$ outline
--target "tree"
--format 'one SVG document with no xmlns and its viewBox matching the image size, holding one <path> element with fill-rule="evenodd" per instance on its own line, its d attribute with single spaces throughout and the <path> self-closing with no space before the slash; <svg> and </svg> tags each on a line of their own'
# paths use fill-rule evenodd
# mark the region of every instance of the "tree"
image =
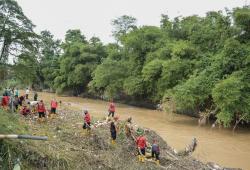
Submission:
<svg viewBox="0 0 250 170">
<path fill-rule="evenodd" d="M 26 50 L 30 50 L 34 51 L 34 46 L 37 42 L 37 39 L 36 41 L 37 36 L 33 31 L 34 26 L 30 20 L 25 16 L 21 8 L 17 3 L 16 1 L 12 0 L 1 0 L 0 3 L 0 42 L 1 46 L 0 57 L 0 63 L 2 63 L 7 62 L 8 58 L 9 55 L 16 56 L 26 51 Z"/>
<path fill-rule="evenodd" d="M 118 96 L 121 92 L 123 88 L 123 83 L 124 79 L 128 76 L 127 73 L 127 67 L 125 62 L 117 61 L 106 58 L 108 59 L 104 60 L 102 64 L 97 67 L 92 76 L 93 78 L 89 85 L 92 92 L 99 91 L 106 96 L 113 98 L 113 97 Z"/>
<path fill-rule="evenodd" d="M 39 65 L 36 56 L 36 54 L 30 52 L 26 52 L 19 55 L 16 63 L 13 68 L 14 72 L 15 78 L 17 78 L 21 84 L 25 85 L 29 85 L 34 86 L 38 84 L 39 86 L 39 77 L 37 76 L 41 75 L 39 73 L 40 70 L 38 66 Z"/>
<path fill-rule="evenodd" d="M 158 84 L 159 91 L 165 91 L 172 88 L 187 78 L 190 73 L 192 73 L 192 65 L 190 61 L 186 60 L 176 59 L 171 59 L 173 60 L 169 60 L 163 63 L 162 68 L 161 76 L 157 84 Z"/>
<path fill-rule="evenodd" d="M 135 29 L 136 27 L 136 18 L 132 17 L 133 16 L 124 15 L 122 16 L 117 18 L 111 21 L 111 23 L 114 28 L 113 32 L 112 30 L 112 35 L 114 36 L 117 41 L 119 41 L 121 38 L 123 36 L 129 32 Z"/>
<path fill-rule="evenodd" d="M 53 88 L 54 84 L 54 80 L 56 76 L 56 72 L 59 68 L 59 61 L 58 61 L 60 54 L 61 50 L 60 45 L 61 44 L 59 40 L 55 40 L 54 41 L 53 36 L 49 31 L 45 30 L 47 31 L 42 31 L 40 37 L 41 38 L 40 43 L 40 52 L 39 65 L 41 72 L 39 77 L 40 77 L 41 82 L 44 82 L 44 88 L 49 88 L 47 87 Z"/>
<path fill-rule="evenodd" d="M 57 73 L 58 73 L 54 80 L 55 86 L 58 92 L 65 91 L 71 91 L 77 95 L 83 92 L 87 92 L 88 83 L 91 81 L 91 75 L 97 66 L 97 65 L 101 63 L 102 59 L 106 57 L 106 53 L 104 47 L 101 42 L 98 41 L 98 38 L 91 38 L 90 42 L 86 41 L 84 37 L 79 30 L 70 30 L 66 32 L 65 41 L 62 46 L 63 46 L 63 53 L 60 58 L 60 62 L 59 63 L 60 67 Z"/>
<path fill-rule="evenodd" d="M 124 50 L 126 50 L 126 54 L 129 59 L 131 68 L 131 73 L 137 75 L 135 74 L 140 74 L 141 71 L 146 60 L 148 54 L 155 51 L 161 46 L 162 32 L 158 27 L 150 26 L 143 26 L 142 28 L 134 30 L 129 33 L 123 38 L 122 43 L 124 46 Z"/>
<path fill-rule="evenodd" d="M 238 26 L 240 29 L 239 35 L 242 40 L 249 40 L 250 36 L 250 30 L 249 26 L 250 20 L 250 6 L 245 6 L 242 8 L 235 8 L 233 11 L 233 18 L 235 22 L 236 26 Z"/>
<path fill-rule="evenodd" d="M 84 35 L 82 35 L 80 30 L 79 29 L 71 30 L 71 29 L 67 31 L 65 37 L 65 43 L 79 42 L 80 43 L 86 43 L 86 39 Z"/>
<path fill-rule="evenodd" d="M 221 123 L 226 127 L 230 126 L 234 119 L 235 123 L 234 130 L 238 124 L 242 121 L 249 121 L 250 119 L 250 82 L 249 75 L 250 77 L 249 70 L 250 72 L 249 68 L 248 70 L 244 70 L 236 72 L 229 76 L 225 79 L 218 82 L 213 90 L 212 94 L 214 101 L 217 106 L 219 110 L 219 112 L 217 115 L 218 120 L 217 121 Z"/>
</svg>

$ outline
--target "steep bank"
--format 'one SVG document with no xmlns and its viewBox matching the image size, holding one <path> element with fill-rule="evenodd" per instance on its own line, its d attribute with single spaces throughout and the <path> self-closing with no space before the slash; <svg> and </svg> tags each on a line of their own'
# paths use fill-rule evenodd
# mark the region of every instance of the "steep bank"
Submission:
<svg viewBox="0 0 250 170">
<path fill-rule="evenodd" d="M 105 126 L 93 129 L 90 136 L 84 135 L 81 126 L 81 113 L 71 110 L 64 106 L 59 111 L 59 116 L 55 119 L 50 120 L 47 122 L 40 124 L 34 120 L 29 118 L 20 118 L 20 121 L 15 121 L 13 125 L 17 127 L 24 127 L 24 131 L 18 133 L 28 133 L 36 135 L 45 135 L 49 137 L 49 140 L 45 142 L 41 141 L 31 141 L 23 140 L 15 141 L 7 140 L 1 141 L 1 161 L 1 167 L 7 169 L 12 169 L 17 159 L 20 159 L 21 167 L 25 169 L 171 169 L 175 170 L 180 169 L 205 169 L 210 170 L 210 167 L 190 157 L 180 157 L 176 155 L 179 160 L 173 160 L 168 153 L 175 154 L 172 150 L 162 138 L 154 132 L 150 131 L 146 134 L 150 143 L 153 137 L 158 139 L 161 147 L 161 166 L 157 166 L 151 162 L 141 163 L 137 162 L 135 145 L 131 138 L 127 138 L 121 131 L 118 136 L 117 144 L 114 146 L 110 144 L 109 133 L 109 128 Z M 6 115 L 6 113 L 1 112 L 1 117 Z M 15 131 L 17 129 L 11 129 L 8 133 Z M 2 123 L 1 127 L 7 126 Z M 14 115 L 7 115 L 11 117 Z M 8 122 L 12 121 L 10 118 Z"/>
<path fill-rule="evenodd" d="M 249 159 L 250 157 L 250 146 L 248 141 L 250 140 L 250 131 L 247 129 L 239 129 L 233 135 L 232 131 L 224 128 L 219 129 L 218 127 L 211 129 L 211 126 L 198 127 L 197 123 L 197 119 L 182 115 L 174 115 L 153 110 L 140 108 L 121 104 L 117 104 L 117 113 L 123 120 L 131 116 L 132 116 L 135 123 L 141 126 L 154 130 L 171 146 L 180 151 L 186 144 L 190 142 L 193 137 L 196 137 L 199 142 L 199 144 L 196 150 L 193 154 L 195 158 L 204 162 L 216 162 L 223 166 L 230 167 L 240 167 L 244 169 L 250 169 Z M 93 116 L 99 119 L 107 115 L 108 103 L 103 101 L 86 99 L 78 97 L 59 97 L 52 93 L 39 93 L 39 98 L 49 101 L 54 97 L 66 104 L 72 109 L 78 112 L 84 108 L 88 108 Z M 233 147 L 234 152 L 231 151 Z"/>
</svg>

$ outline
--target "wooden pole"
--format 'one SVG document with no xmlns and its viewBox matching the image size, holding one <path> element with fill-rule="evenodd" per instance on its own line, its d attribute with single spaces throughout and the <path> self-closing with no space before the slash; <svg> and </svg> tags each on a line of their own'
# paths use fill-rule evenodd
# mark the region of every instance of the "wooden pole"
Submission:
<svg viewBox="0 0 250 170">
<path fill-rule="evenodd" d="M 40 140 L 48 140 L 48 137 L 46 136 L 39 136 L 25 135 L 7 134 L 9 135 L 0 134 L 0 139 L 25 139 Z"/>
</svg>

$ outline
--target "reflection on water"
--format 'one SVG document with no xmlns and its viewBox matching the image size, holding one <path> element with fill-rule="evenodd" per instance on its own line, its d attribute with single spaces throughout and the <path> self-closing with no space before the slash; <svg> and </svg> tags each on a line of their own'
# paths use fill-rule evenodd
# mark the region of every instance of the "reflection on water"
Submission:
<svg viewBox="0 0 250 170">
<path fill-rule="evenodd" d="M 198 145 L 197 149 L 194 153 L 193 156 L 205 162 L 215 162 L 228 167 L 239 167 L 245 169 L 250 169 L 250 131 L 238 131 L 234 136 L 230 130 L 220 129 L 210 129 L 210 127 L 197 127 L 197 119 L 181 115 L 174 115 L 147 109 L 139 108 L 121 104 L 117 104 L 117 112 L 122 119 L 128 118 L 129 116 L 133 117 L 134 122 L 140 125 L 154 130 L 162 137 L 173 147 L 178 150 L 184 148 L 186 144 L 190 143 L 192 137 L 196 137 L 198 140 Z M 68 103 L 72 109 L 81 110 L 86 107 L 94 117 L 104 117 L 107 113 L 108 103 L 103 101 L 97 100 L 86 99 L 75 97 L 57 97 L 57 100 L 60 100 L 64 103 Z M 46 101 L 50 100 L 54 94 L 48 93 L 39 93 L 40 98 Z"/>
</svg>

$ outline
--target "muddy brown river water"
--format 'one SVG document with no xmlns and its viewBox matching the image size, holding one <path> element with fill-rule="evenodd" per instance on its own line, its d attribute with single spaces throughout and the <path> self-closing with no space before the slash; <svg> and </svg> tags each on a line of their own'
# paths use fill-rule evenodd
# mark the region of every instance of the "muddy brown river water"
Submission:
<svg viewBox="0 0 250 170">
<path fill-rule="evenodd" d="M 241 130 L 233 134 L 231 130 L 223 129 L 212 129 L 209 127 L 197 127 L 197 119 L 181 115 L 174 115 L 148 109 L 140 108 L 122 104 L 116 104 L 116 111 L 122 120 L 131 116 L 132 116 L 135 123 L 141 126 L 154 130 L 171 146 L 178 150 L 182 149 L 191 141 L 192 137 L 196 137 L 198 140 L 198 145 L 197 149 L 193 154 L 194 157 L 204 162 L 215 162 L 223 166 L 230 167 L 235 167 L 242 168 L 246 170 L 250 170 L 250 130 Z M 87 108 L 94 117 L 104 117 L 107 113 L 108 103 L 103 101 L 87 99 L 76 97 L 56 97 L 57 100 L 61 100 L 64 104 L 68 104 L 72 108 L 78 110 L 83 110 L 83 108 Z M 39 93 L 39 98 L 48 101 L 54 97 L 55 95 L 51 93 Z"/>
</svg>

